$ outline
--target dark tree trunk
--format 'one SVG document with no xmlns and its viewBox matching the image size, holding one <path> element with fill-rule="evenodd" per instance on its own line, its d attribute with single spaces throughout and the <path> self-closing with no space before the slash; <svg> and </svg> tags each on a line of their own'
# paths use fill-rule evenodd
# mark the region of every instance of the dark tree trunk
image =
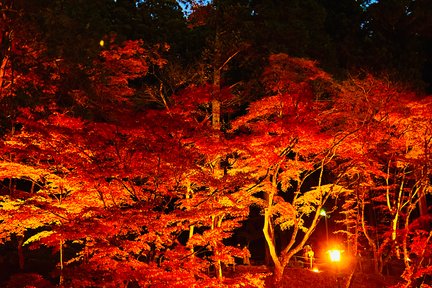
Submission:
<svg viewBox="0 0 432 288">
<path fill-rule="evenodd" d="M 25 258 L 23 250 L 24 237 L 20 236 L 22 237 L 18 237 L 17 242 L 18 255 L 19 267 L 21 271 L 23 271 L 25 267 Z"/>
</svg>

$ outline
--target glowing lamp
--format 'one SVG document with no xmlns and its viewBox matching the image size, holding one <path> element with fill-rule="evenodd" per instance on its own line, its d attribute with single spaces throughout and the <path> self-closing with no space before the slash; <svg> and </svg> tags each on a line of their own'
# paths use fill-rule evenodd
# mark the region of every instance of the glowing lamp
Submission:
<svg viewBox="0 0 432 288">
<path fill-rule="evenodd" d="M 325 216 L 323 217 L 327 216 L 326 211 L 323 209 L 321 209 L 320 212 L 320 216 Z"/>
<path fill-rule="evenodd" d="M 334 249 L 336 250 L 330 250 L 328 251 L 330 258 L 331 262 L 340 262 L 341 260 L 341 252 L 342 251 Z"/>
</svg>

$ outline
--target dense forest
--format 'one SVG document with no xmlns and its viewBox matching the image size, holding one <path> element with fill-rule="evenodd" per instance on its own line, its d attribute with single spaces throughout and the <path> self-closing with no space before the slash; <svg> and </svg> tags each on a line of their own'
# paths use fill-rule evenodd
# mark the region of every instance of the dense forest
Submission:
<svg viewBox="0 0 432 288">
<path fill-rule="evenodd" d="M 284 273 L 291 269 L 307 246 L 324 250 L 337 243 L 355 271 L 359 266 L 355 259 L 370 259 L 370 273 L 381 275 L 398 266 L 396 287 L 429 287 L 432 275 L 432 52 L 432 2 L 428 0 L 222 0 L 204 1 L 182 0 L 0 0 L 0 287 L 261 287 L 282 284 Z M 236 265 L 269 267 L 268 273 L 231 273 Z"/>
</svg>

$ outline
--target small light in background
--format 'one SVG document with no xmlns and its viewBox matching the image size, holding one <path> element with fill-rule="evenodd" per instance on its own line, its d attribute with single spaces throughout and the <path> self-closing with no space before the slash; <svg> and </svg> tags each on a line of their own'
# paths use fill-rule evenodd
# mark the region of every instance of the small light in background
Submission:
<svg viewBox="0 0 432 288">
<path fill-rule="evenodd" d="M 320 273 L 320 270 L 316 267 L 315 267 L 311 270 L 316 273 Z"/>
<path fill-rule="evenodd" d="M 104 45 L 104 40 L 100 40 L 99 44 L 102 48 Z"/>
</svg>

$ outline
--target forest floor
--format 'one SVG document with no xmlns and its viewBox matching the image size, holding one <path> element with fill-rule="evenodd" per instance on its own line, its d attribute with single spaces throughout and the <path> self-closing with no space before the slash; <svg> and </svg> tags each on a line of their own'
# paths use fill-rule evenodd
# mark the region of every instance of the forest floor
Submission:
<svg viewBox="0 0 432 288">
<path fill-rule="evenodd" d="M 276 287 L 278 288 L 319 288 L 381 288 L 395 286 L 401 279 L 397 277 L 383 276 L 379 276 L 375 274 L 363 273 L 352 273 L 329 271 L 324 271 L 315 272 L 305 268 L 286 268 L 283 279 Z M 237 265 L 234 271 L 225 271 L 224 286 L 229 286 L 238 287 L 238 280 L 247 278 L 256 280 L 254 287 L 271 288 L 275 287 L 272 283 L 271 272 L 267 266 L 263 265 L 258 266 L 252 265 Z M 36 274 L 16 274 L 14 280 L 7 283 L 0 283 L 0 287 L 10 288 L 27 287 L 34 287 L 45 288 L 54 287 L 54 285 Z M 27 286 L 30 282 L 32 286 Z"/>
<path fill-rule="evenodd" d="M 286 268 L 282 282 L 276 287 L 281 288 L 333 288 L 339 287 L 344 288 L 348 287 L 353 288 L 377 288 L 390 287 L 395 285 L 402 280 L 399 277 L 378 275 L 371 273 L 358 272 L 352 273 L 352 269 L 347 269 L 340 271 L 336 271 L 333 266 L 328 269 L 324 269 L 316 272 L 306 268 Z M 247 273 L 254 275 L 258 278 L 260 274 L 270 275 L 265 280 L 265 287 L 269 288 L 273 287 L 271 280 L 271 273 L 266 266 L 246 266 L 240 265 L 236 267 L 235 272 L 231 275 L 234 277 Z"/>
<path fill-rule="evenodd" d="M 372 273 L 370 265 L 363 265 L 363 269 L 355 269 L 351 266 L 347 266 L 340 269 L 331 263 L 321 262 L 317 262 L 314 266 L 319 270 L 313 271 L 307 268 L 299 267 L 290 267 L 286 268 L 282 281 L 276 288 L 348 288 L 378 288 L 391 287 L 401 282 L 400 277 L 394 276 L 383 276 Z M 224 286 L 235 287 L 245 279 L 252 280 L 254 287 L 271 288 L 275 287 L 272 283 L 272 272 L 267 266 L 256 263 L 252 263 L 255 265 L 236 265 L 234 270 L 232 266 L 224 270 Z M 0 281 L 0 287 L 14 288 L 23 287 L 28 287 L 17 284 L 32 283 L 33 287 L 38 287 L 42 288 L 55 287 L 53 285 L 36 274 L 26 273 L 19 273 L 14 275 L 14 280 L 4 282 Z M 393 273 L 400 275 L 400 270 L 394 270 Z"/>
</svg>

